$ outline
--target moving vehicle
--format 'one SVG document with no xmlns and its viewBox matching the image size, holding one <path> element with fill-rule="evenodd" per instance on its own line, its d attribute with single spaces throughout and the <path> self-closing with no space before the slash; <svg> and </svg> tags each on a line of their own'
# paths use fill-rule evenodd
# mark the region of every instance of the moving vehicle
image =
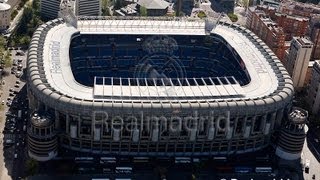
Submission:
<svg viewBox="0 0 320 180">
<path fill-rule="evenodd" d="M 306 159 L 305 168 L 305 173 L 309 174 L 307 173 L 309 173 L 310 161 L 309 159 Z"/>
<path fill-rule="evenodd" d="M 175 159 L 175 163 L 178 164 L 182 164 L 191 163 L 191 158 L 185 157 L 176 157 Z"/>
<path fill-rule="evenodd" d="M 116 158 L 114 157 L 101 157 L 100 160 L 100 164 L 112 164 L 116 163 Z"/>
<path fill-rule="evenodd" d="M 132 167 L 116 167 L 115 172 L 117 173 L 124 174 L 128 174 L 132 173 Z"/>
<path fill-rule="evenodd" d="M 253 172 L 253 168 L 252 167 L 244 166 L 237 166 L 234 168 L 234 172 L 237 173 L 249 173 Z"/>
<path fill-rule="evenodd" d="M 4 146 L 5 147 L 9 147 L 13 145 L 14 143 L 15 142 L 11 139 L 7 139 L 6 141 L 5 139 Z"/>
<path fill-rule="evenodd" d="M 255 170 L 256 173 L 271 173 L 272 171 L 272 167 L 256 167 Z"/>
</svg>

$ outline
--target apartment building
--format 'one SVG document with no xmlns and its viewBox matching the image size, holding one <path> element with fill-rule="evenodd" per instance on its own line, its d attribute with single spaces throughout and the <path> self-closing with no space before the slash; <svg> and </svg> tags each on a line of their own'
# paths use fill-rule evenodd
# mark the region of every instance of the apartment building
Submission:
<svg viewBox="0 0 320 180">
<path fill-rule="evenodd" d="M 284 60 L 286 47 L 285 49 L 285 34 L 283 30 L 277 23 L 273 21 L 267 13 L 265 13 L 263 9 L 259 8 L 259 6 L 257 7 L 252 7 L 248 8 L 248 17 L 246 23 L 247 28 L 248 28 L 252 31 L 263 40 L 278 57 L 283 63 Z"/>
</svg>

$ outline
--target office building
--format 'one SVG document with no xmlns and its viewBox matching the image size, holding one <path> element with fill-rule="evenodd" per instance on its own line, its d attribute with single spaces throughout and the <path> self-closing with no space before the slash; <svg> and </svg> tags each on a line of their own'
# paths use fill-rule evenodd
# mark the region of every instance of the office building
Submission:
<svg viewBox="0 0 320 180">
<path fill-rule="evenodd" d="M 298 90 L 300 90 L 304 87 L 306 75 L 310 59 L 313 46 L 312 42 L 308 39 L 303 37 L 294 37 L 292 41 L 286 61 L 286 67 L 288 71 L 292 78 L 294 87 Z"/>
<path fill-rule="evenodd" d="M 99 0 L 76 0 L 76 15 L 79 16 L 97 16 L 101 15 L 101 1 Z"/>
<path fill-rule="evenodd" d="M 316 59 L 320 59 L 320 14 L 315 14 L 311 16 L 310 21 L 310 28 L 309 26 L 310 32 L 310 38 L 311 40 L 314 44 L 313 53 L 312 51 L 311 59 L 316 60 Z"/>
<path fill-rule="evenodd" d="M 311 111 L 311 113 L 315 115 L 319 115 L 320 111 L 319 112 L 320 108 L 320 61 L 318 60 L 317 60 L 315 61 L 314 62 L 311 76 L 310 83 L 308 89 L 307 102 Z"/>
<path fill-rule="evenodd" d="M 46 20 L 50 20 L 58 17 L 58 13 L 60 9 L 60 6 L 61 0 L 41 0 L 40 3 L 40 13 L 42 18 Z"/>
<path fill-rule="evenodd" d="M 252 31 L 267 44 L 270 48 L 277 56 L 283 63 L 284 61 L 286 47 L 285 49 L 285 33 L 281 27 L 275 22 L 274 22 L 266 12 L 261 7 L 257 6 L 258 7 L 252 7 L 248 8 L 248 15 L 246 23 L 246 27 Z"/>
</svg>

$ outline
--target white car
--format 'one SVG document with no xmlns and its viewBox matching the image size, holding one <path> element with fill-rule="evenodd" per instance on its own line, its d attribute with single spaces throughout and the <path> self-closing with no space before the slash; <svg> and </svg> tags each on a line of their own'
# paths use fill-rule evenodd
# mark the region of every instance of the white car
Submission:
<svg viewBox="0 0 320 180">
<path fill-rule="evenodd" d="M 310 165 L 310 160 L 308 159 L 306 159 L 305 167 L 309 167 Z"/>
</svg>

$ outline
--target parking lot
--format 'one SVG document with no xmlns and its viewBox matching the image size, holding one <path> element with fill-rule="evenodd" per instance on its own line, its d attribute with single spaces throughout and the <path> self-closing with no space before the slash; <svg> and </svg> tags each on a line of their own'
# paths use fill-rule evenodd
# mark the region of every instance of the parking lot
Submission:
<svg viewBox="0 0 320 180">
<path fill-rule="evenodd" d="M 2 117 L 0 125 L 1 133 L 3 138 L 1 142 L 0 163 L 0 180 L 15 179 L 19 179 L 19 177 L 23 175 L 24 164 L 24 160 L 26 153 L 25 149 L 26 145 L 26 135 L 28 111 L 28 103 L 26 95 L 26 91 L 25 80 L 23 75 L 23 71 L 26 65 L 26 51 L 15 48 L 8 48 L 11 52 L 12 56 L 12 67 L 4 69 L 5 73 L 3 74 L 2 85 L 2 89 L 0 90 L 1 98 L 0 96 L 1 106 L 1 117 Z"/>
</svg>

